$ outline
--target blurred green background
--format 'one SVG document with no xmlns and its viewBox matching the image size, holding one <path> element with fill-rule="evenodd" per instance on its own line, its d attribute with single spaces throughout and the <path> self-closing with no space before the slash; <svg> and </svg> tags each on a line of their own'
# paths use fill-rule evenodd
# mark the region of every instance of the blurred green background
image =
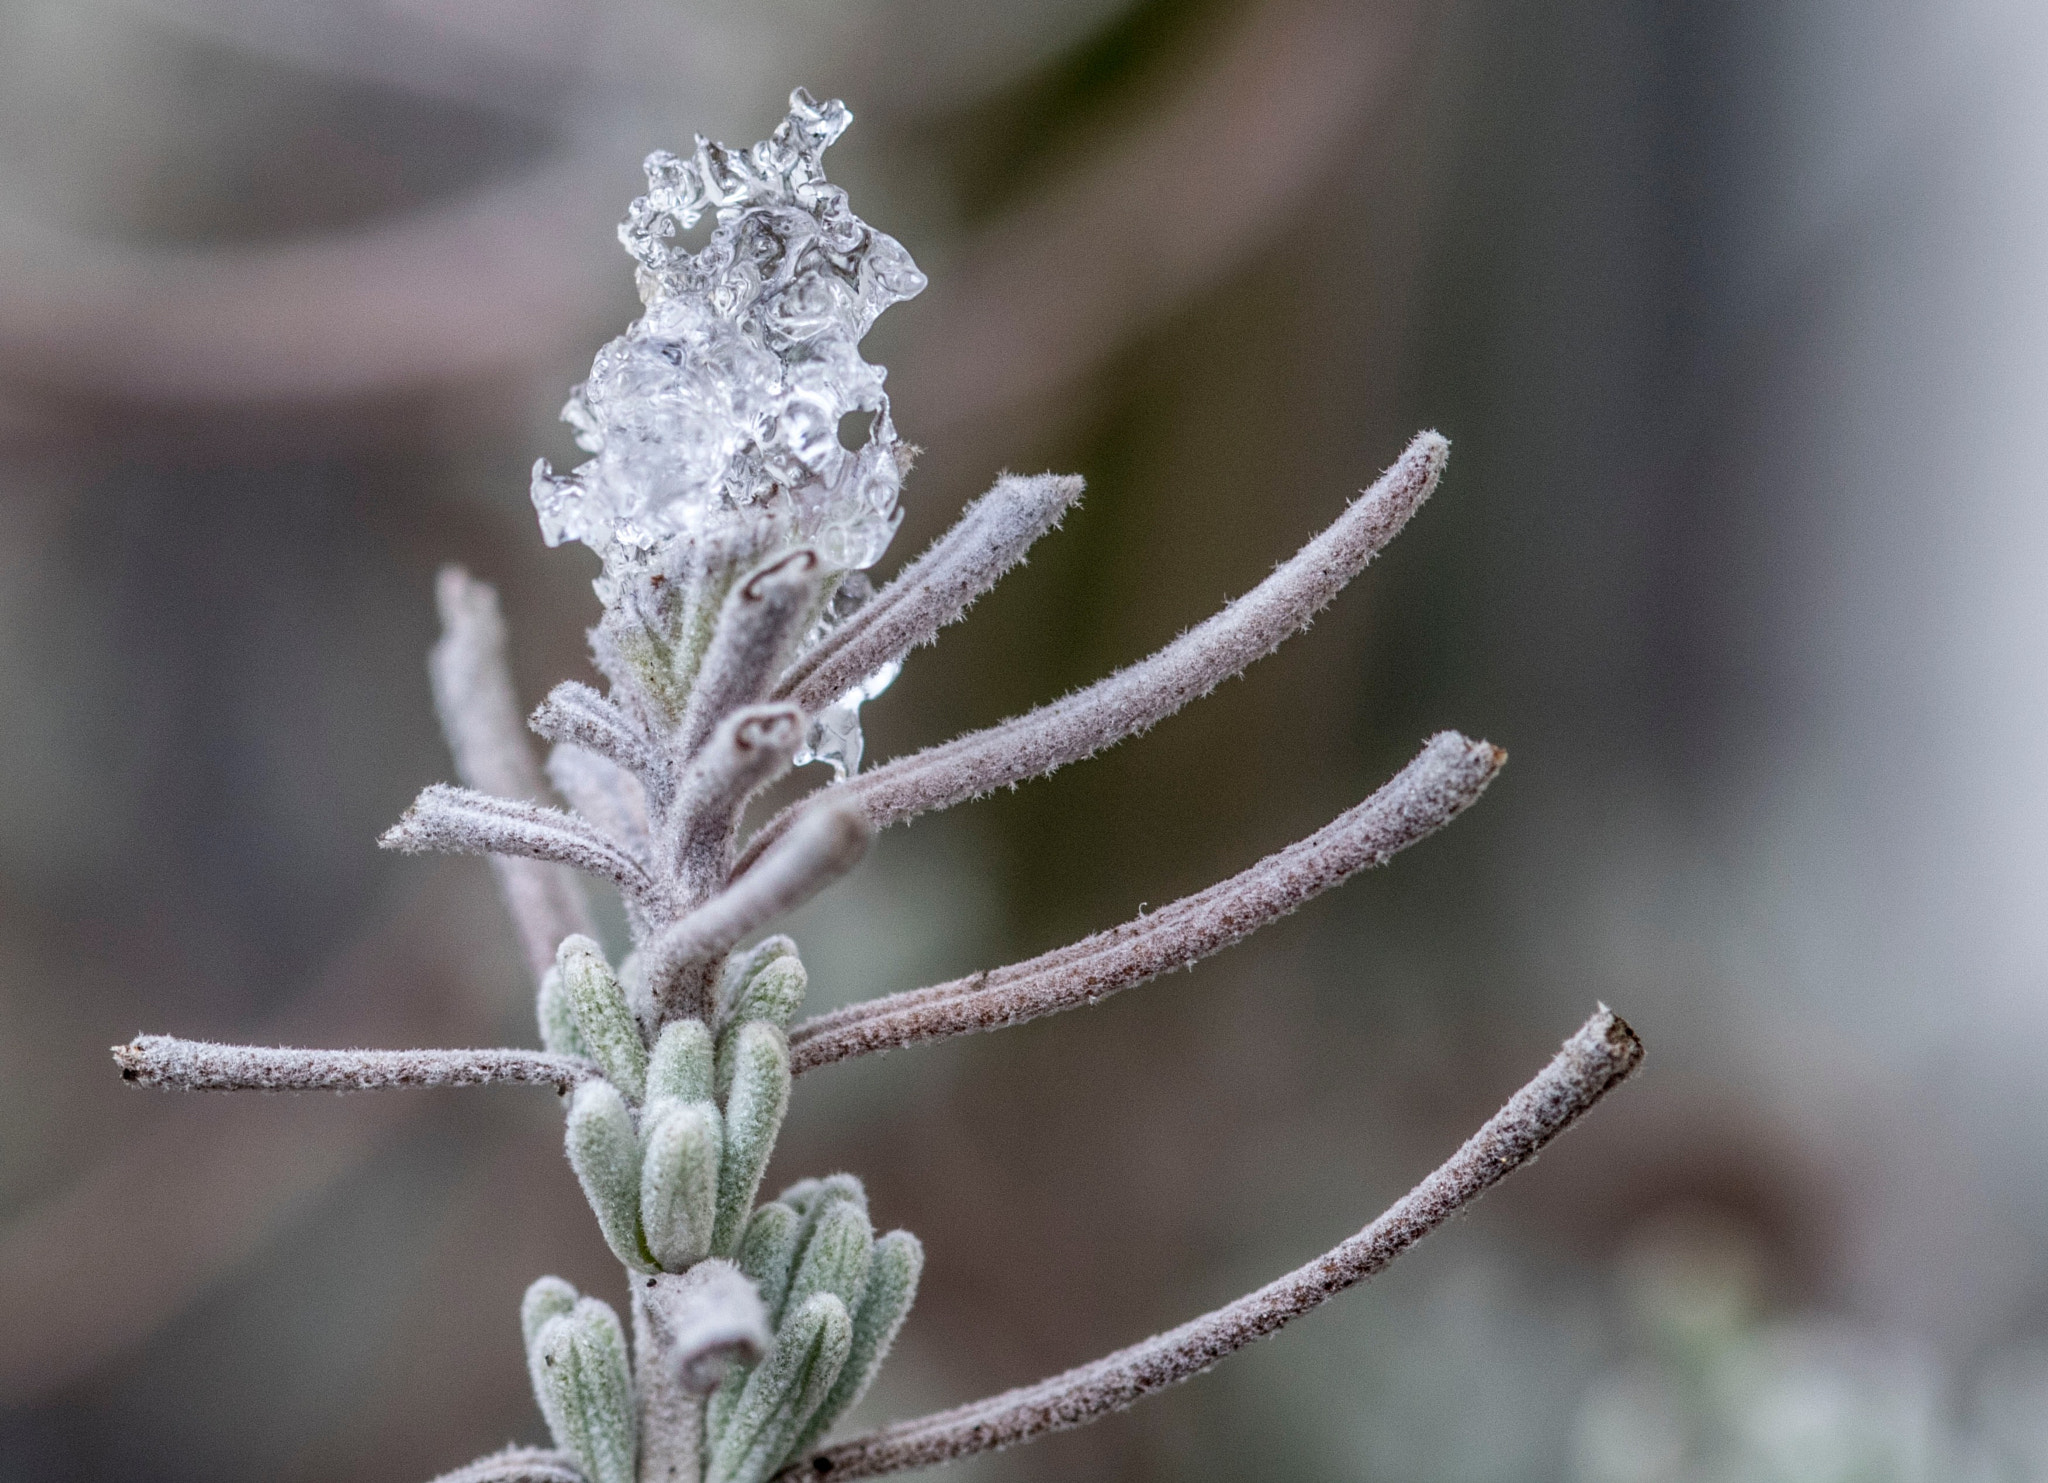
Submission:
<svg viewBox="0 0 2048 1483">
<path fill-rule="evenodd" d="M 821 1072 L 801 1083 L 771 1181 L 850 1167 L 931 1252 L 923 1298 L 863 1418 L 951 1404 L 1078 1362 L 1229 1298 L 1346 1236 L 1445 1154 L 1604 999 L 1650 1043 L 1646 1074 L 1528 1172 L 1369 1287 L 1129 1415 L 956 1469 L 962 1479 L 1357 1479 L 1385 1483 L 1897 1483 L 2048 1479 L 2048 799 L 2035 758 L 2048 709 L 2047 19 L 2021 3 L 1432 5 L 1421 0 L 9 0 L 0 6 L 0 1406 L 0 1481 L 423 1479 L 512 1439 L 541 1440 L 517 1342 L 517 1296 L 544 1270 L 607 1291 L 616 1275 L 562 1160 L 553 1098 L 515 1090 L 346 1098 L 165 1098 L 122 1087 L 105 1048 L 139 1030 L 316 1044 L 529 1043 L 531 1006 L 484 867 L 382 856 L 373 839 L 446 763 L 426 693 L 432 571 L 460 560 L 504 590 L 526 698 L 587 668 L 590 558 L 540 546 L 524 490 L 534 456 L 574 457 L 555 408 L 636 303 L 613 233 L 649 148 L 759 138 L 799 82 L 856 110 L 831 172 L 934 280 L 871 335 L 905 434 L 923 447 L 890 570 L 1005 468 L 1084 472 L 1085 507 L 866 713 L 873 758 L 1012 713 L 1138 657 L 1260 579 L 1427 425 L 1453 438 L 1450 474 L 1413 526 L 1305 636 L 1154 734 L 1050 780 L 898 830 L 795 927 L 826 1005 L 1033 954 L 1228 874 L 1347 808 L 1445 725 L 1508 747 L 1508 772 L 1455 828 L 1212 962 L 1081 1013 Z"/>
</svg>

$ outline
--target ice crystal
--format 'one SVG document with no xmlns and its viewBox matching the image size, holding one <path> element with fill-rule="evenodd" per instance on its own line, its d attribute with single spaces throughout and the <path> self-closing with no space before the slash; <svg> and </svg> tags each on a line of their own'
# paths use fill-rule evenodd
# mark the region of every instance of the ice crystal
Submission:
<svg viewBox="0 0 2048 1483">
<path fill-rule="evenodd" d="M 804 743 L 792 758 L 795 765 L 827 763 L 841 780 L 858 772 L 864 749 L 864 736 L 859 718 L 862 704 L 881 695 L 899 675 L 902 665 L 901 658 L 890 660 L 817 713 L 810 721 Z M 829 606 L 801 647 L 808 649 L 856 613 L 874 594 L 874 587 L 863 572 L 850 572 L 837 588 Z"/>
<path fill-rule="evenodd" d="M 646 160 L 649 193 L 633 202 L 618 235 L 635 260 L 645 315 L 597 353 L 589 379 L 574 390 L 562 414 L 592 458 L 568 474 L 556 474 L 543 459 L 535 466 L 532 495 L 548 543 L 577 539 L 602 554 L 610 577 L 671 539 L 769 515 L 840 568 L 859 571 L 878 559 L 898 524 L 897 497 L 909 451 L 896 434 L 883 388 L 886 369 L 861 359 L 858 344 L 882 310 L 921 291 L 927 281 L 899 242 L 865 224 L 823 175 L 820 156 L 852 120 L 838 100 L 820 104 L 800 88 L 791 94 L 789 114 L 767 139 L 739 152 L 699 137 L 690 159 L 659 150 Z M 692 253 L 676 240 L 709 209 L 718 222 L 704 248 Z M 868 428 L 857 449 L 841 444 L 842 418 L 866 413 Z"/>
<path fill-rule="evenodd" d="M 901 660 L 892 660 L 833 702 L 813 719 L 804 745 L 792 760 L 798 765 L 821 761 L 832 766 L 838 778 L 843 779 L 858 771 L 864 747 L 864 738 L 859 715 L 861 704 L 882 694 L 901 672 Z"/>
</svg>

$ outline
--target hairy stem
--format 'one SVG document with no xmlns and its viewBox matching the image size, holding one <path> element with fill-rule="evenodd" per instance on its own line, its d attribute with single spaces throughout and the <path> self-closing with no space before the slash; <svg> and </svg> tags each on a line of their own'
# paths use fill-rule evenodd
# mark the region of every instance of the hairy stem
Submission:
<svg viewBox="0 0 2048 1483">
<path fill-rule="evenodd" d="M 685 713 L 671 742 L 672 756 L 684 759 L 694 754 L 722 719 L 736 709 L 764 700 L 817 609 L 819 594 L 830 574 L 816 551 L 800 548 L 782 555 L 738 584 L 726 599 L 689 698 Z"/>
<path fill-rule="evenodd" d="M 940 985 L 859 1003 L 797 1025 L 791 1033 L 792 1069 L 798 1073 L 856 1056 L 1007 1025 L 1086 1004 L 1209 956 L 1440 828 L 1476 800 L 1505 762 L 1504 751 L 1447 731 L 1431 739 L 1417 758 L 1373 795 L 1316 833 L 1263 859 L 1238 875 L 1121 926 L 1027 961 Z"/>
<path fill-rule="evenodd" d="M 647 781 L 650 775 L 662 772 L 661 762 L 638 726 L 621 708 L 585 684 L 566 680 L 556 686 L 529 719 L 529 727 L 537 734 L 550 741 L 571 743 L 606 758 Z"/>
<path fill-rule="evenodd" d="M 496 1084 L 549 1085 L 562 1092 L 601 1074 L 595 1063 L 574 1056 L 512 1048 L 477 1049 L 335 1050 L 217 1044 L 146 1034 L 111 1050 L 125 1080 L 166 1089 L 209 1091 L 360 1091 L 407 1087 L 445 1087 Z"/>
<path fill-rule="evenodd" d="M 1079 498 L 1084 486 L 1079 476 L 1004 476 L 937 541 L 891 583 L 791 667 L 773 693 L 814 715 L 886 664 L 931 641 L 942 628 L 958 620 L 968 607 L 1023 558 L 1024 553 Z"/>
<path fill-rule="evenodd" d="M 532 800 L 544 796 L 541 779 L 521 718 L 507 662 L 505 626 L 495 590 L 452 565 L 439 571 L 436 598 L 443 631 L 428 660 L 437 712 L 461 779 L 477 791 L 512 799 Z M 569 934 L 595 930 L 589 908 L 576 877 L 562 867 L 538 860 L 493 857 L 493 869 L 536 981 L 553 962 L 556 944 Z"/>
<path fill-rule="evenodd" d="M 805 734 L 806 716 L 793 704 L 745 707 L 725 716 L 683 774 L 662 843 L 661 866 L 676 877 L 679 900 L 700 899 L 723 884 L 730 866 L 740 814 L 751 796 L 786 771 Z"/>
<path fill-rule="evenodd" d="M 398 822 L 380 836 L 379 846 L 407 853 L 433 852 L 523 857 L 567 865 L 613 882 L 635 905 L 658 910 L 666 900 L 646 866 L 588 820 L 558 809 L 434 783 L 423 791 Z"/>
<path fill-rule="evenodd" d="M 661 933 L 643 949 L 645 980 L 664 1020 L 682 1016 L 709 1017 L 711 978 L 719 962 L 743 937 L 798 906 L 851 869 L 865 853 L 874 833 L 857 810 L 828 796 L 802 818 L 752 872 Z"/>
<path fill-rule="evenodd" d="M 521 1447 L 511 1447 L 435 1478 L 431 1483 L 587 1483 L 582 1473 L 568 1454 L 556 1451 Z"/>
<path fill-rule="evenodd" d="M 1093 685 L 1020 716 L 897 760 L 833 787 L 830 792 L 859 806 L 877 828 L 1046 774 L 1147 729 L 1268 653 L 1310 621 L 1400 530 L 1433 489 L 1448 457 L 1448 442 L 1428 431 L 1416 437 L 1393 466 L 1331 525 L 1251 592 L 1148 658 Z M 736 870 L 743 872 L 793 820 L 801 802 L 770 821 L 743 853 Z"/>
<path fill-rule="evenodd" d="M 946 1462 L 1088 1423 L 1199 1373 L 1387 1267 L 1397 1257 L 1524 1163 L 1634 1071 L 1644 1055 L 1641 1042 L 1627 1024 L 1604 1007 L 1565 1043 L 1555 1058 L 1447 1161 L 1371 1224 L 1322 1256 L 1230 1304 L 1165 1333 L 1049 1379 L 930 1416 L 897 1423 L 813 1454 L 780 1474 L 787 1480 L 811 1474 L 856 1480 Z"/>
</svg>

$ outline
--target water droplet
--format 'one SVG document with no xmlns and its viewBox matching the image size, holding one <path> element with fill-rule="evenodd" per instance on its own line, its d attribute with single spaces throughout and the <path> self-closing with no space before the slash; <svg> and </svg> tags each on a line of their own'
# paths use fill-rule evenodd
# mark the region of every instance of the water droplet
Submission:
<svg viewBox="0 0 2048 1483">
<path fill-rule="evenodd" d="M 831 765 L 838 780 L 857 774 L 865 745 L 860 719 L 861 704 L 880 696 L 901 672 L 901 661 L 891 661 L 848 691 L 814 717 L 804 744 L 793 759 L 796 766 L 819 761 Z"/>
</svg>

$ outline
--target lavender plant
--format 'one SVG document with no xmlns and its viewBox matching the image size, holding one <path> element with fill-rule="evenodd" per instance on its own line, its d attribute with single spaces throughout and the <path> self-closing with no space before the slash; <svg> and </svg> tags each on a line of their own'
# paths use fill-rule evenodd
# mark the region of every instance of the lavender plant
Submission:
<svg viewBox="0 0 2048 1483">
<path fill-rule="evenodd" d="M 495 593 L 458 570 L 443 571 L 437 593 L 444 634 L 429 659 L 437 707 L 464 787 L 430 786 L 382 841 L 388 848 L 488 855 L 535 976 L 540 1050 L 321 1050 L 224 1046 L 146 1035 L 114 1051 L 130 1081 L 180 1089 L 347 1090 L 503 1083 L 548 1084 L 567 1096 L 566 1154 L 629 1284 L 631 1340 L 613 1307 L 551 1276 L 532 1284 L 520 1313 L 534 1391 L 554 1448 L 513 1448 L 446 1475 L 442 1483 L 755 1483 L 805 1472 L 862 1478 L 945 1461 L 1085 1423 L 1194 1374 L 1374 1273 L 1536 1152 L 1636 1068 L 1641 1043 L 1604 1007 L 1452 1158 L 1360 1233 L 1296 1271 L 1181 1327 L 1034 1385 L 820 1447 L 831 1427 L 866 1391 L 913 1303 L 924 1253 L 907 1231 L 876 1235 L 860 1180 L 842 1172 L 757 1199 L 795 1077 L 839 1060 L 1019 1022 L 1088 1003 L 1204 958 L 1441 827 L 1479 796 L 1505 760 L 1498 748 L 1445 731 L 1379 791 L 1311 836 L 1164 910 L 1026 961 L 798 1021 L 808 977 L 794 942 L 762 931 L 857 864 L 878 828 L 1044 774 L 1148 728 L 1299 631 L 1404 525 L 1438 482 L 1448 445 L 1422 433 L 1364 496 L 1249 594 L 1141 663 L 1022 716 L 864 772 L 859 715 L 911 653 L 964 613 L 1082 494 L 1078 477 L 1006 477 L 879 593 L 865 576 L 892 538 L 909 455 L 860 341 L 880 313 L 926 283 L 904 248 L 854 215 L 819 163 L 852 116 L 799 90 L 771 138 L 740 152 L 699 139 L 690 159 L 657 152 L 619 236 L 636 261 L 645 314 L 601 351 L 563 413 L 591 458 L 567 475 L 537 464 L 532 493 L 547 542 L 582 541 L 602 557 L 592 653 L 609 689 L 559 684 L 526 723 L 552 745 L 543 775 L 519 722 Z M 740 842 L 742 813 L 763 788 L 805 761 L 835 776 Z M 616 964 L 598 943 L 578 874 L 606 880 L 621 895 L 632 946 Z M 717 223 L 701 250 L 676 240 L 709 210 Z M 853 448 L 840 440 L 850 413 L 868 424 Z"/>
</svg>

